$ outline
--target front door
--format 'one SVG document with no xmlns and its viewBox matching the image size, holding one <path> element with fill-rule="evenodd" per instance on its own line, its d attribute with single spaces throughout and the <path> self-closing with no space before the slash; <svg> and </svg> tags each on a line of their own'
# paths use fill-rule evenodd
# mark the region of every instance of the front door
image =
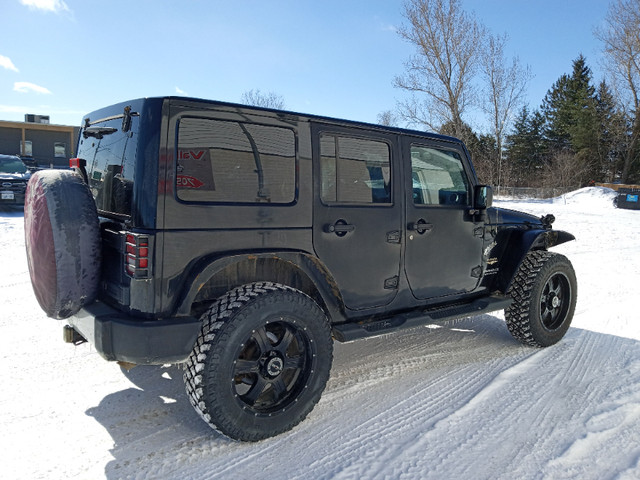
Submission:
<svg viewBox="0 0 640 480">
<path fill-rule="evenodd" d="M 407 167 L 405 176 L 406 204 L 406 245 L 405 270 L 413 295 L 419 299 L 433 299 L 472 291 L 477 287 L 481 273 L 482 227 L 474 222 L 469 212 L 472 205 L 472 194 L 471 173 L 464 164 L 465 153 L 459 145 L 441 141 L 426 141 L 422 139 L 404 138 L 403 150 Z"/>
<path fill-rule="evenodd" d="M 378 134 L 355 128 L 345 128 L 316 124 L 312 127 L 314 172 L 314 221 L 313 240 L 316 253 L 336 281 L 348 309 L 358 310 L 386 305 L 392 301 L 397 292 L 400 268 L 402 215 L 399 166 L 397 136 Z"/>
</svg>

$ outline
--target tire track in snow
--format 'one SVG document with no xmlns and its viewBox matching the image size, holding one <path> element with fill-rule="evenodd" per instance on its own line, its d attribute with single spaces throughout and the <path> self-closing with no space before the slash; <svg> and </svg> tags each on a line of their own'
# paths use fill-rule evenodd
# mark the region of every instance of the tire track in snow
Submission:
<svg viewBox="0 0 640 480">
<path fill-rule="evenodd" d="M 472 391 L 481 387 L 482 380 L 468 381 L 474 377 L 474 372 L 466 368 L 453 372 L 449 371 L 447 375 L 459 377 L 457 381 L 439 379 L 425 384 L 399 402 L 391 406 L 392 410 L 381 409 L 377 414 L 370 416 L 365 420 L 346 429 L 350 433 L 347 441 L 342 444 L 343 454 L 337 459 L 333 468 L 329 469 L 336 478 L 367 478 L 389 459 L 393 459 L 415 436 L 415 428 L 427 428 L 444 416 L 449 409 Z M 328 425 L 321 437 L 336 437 L 340 435 L 340 430 L 345 430 L 344 423 L 338 422 L 333 425 Z M 444 382 L 446 385 L 437 385 Z"/>
<path fill-rule="evenodd" d="M 491 380 L 504 366 L 504 362 L 513 362 L 509 359 L 499 359 L 483 364 L 485 370 L 479 375 L 477 364 L 454 369 L 444 369 L 437 375 L 422 383 L 421 388 L 414 389 L 413 393 L 404 397 L 400 402 L 390 406 L 391 410 L 382 410 L 376 415 L 368 417 L 366 421 L 354 426 L 350 434 L 350 439 L 344 444 L 337 471 L 333 471 L 337 478 L 368 477 L 377 468 L 363 468 L 362 456 L 367 457 L 366 465 L 382 464 L 396 456 L 397 451 L 404 449 L 407 443 L 411 443 L 415 437 L 416 426 L 421 425 L 426 429 L 448 414 L 455 405 L 464 401 Z M 367 438 L 376 440 L 363 447 Z M 331 436 L 334 432 L 329 430 L 323 433 Z M 454 353 L 447 358 L 455 359 L 457 354 Z M 404 372 L 406 379 L 413 380 Z M 379 389 L 384 390 L 383 384 Z"/>
<path fill-rule="evenodd" d="M 148 472 L 179 472 L 182 478 L 223 478 L 256 474 L 256 466 L 260 464 L 260 475 L 293 478 L 498 478 L 536 478 L 546 472 L 553 478 L 562 478 L 563 464 L 557 463 L 545 468 L 547 458 L 561 457 L 563 452 L 557 450 L 558 438 L 565 425 L 574 430 L 581 422 L 587 424 L 594 415 L 580 413 L 599 403 L 608 393 L 595 387 L 580 401 L 582 386 L 590 385 L 594 377 L 619 371 L 638 378 L 640 366 L 620 358 L 599 369 L 602 349 L 617 351 L 629 340 L 577 331 L 561 344 L 546 350 L 517 349 L 517 354 L 448 369 L 441 365 L 423 372 L 415 366 L 426 360 L 421 358 L 405 358 L 406 369 L 399 374 L 403 362 L 389 366 L 387 381 L 401 387 L 413 384 L 392 412 L 385 410 L 385 404 L 374 409 L 389 386 L 384 380 L 364 385 L 359 391 L 350 388 L 339 392 L 329 387 L 326 392 L 335 396 L 328 402 L 322 401 L 308 419 L 291 433 L 255 444 L 240 444 L 204 434 L 193 439 L 193 432 L 181 436 L 190 441 L 160 449 Z M 293 447 L 300 453 L 296 465 L 283 465 L 279 460 L 281 453 Z M 468 345 L 464 342 L 451 350 L 452 360 L 464 355 Z M 569 396 L 558 400 L 557 385 L 567 384 Z M 622 399 L 629 399 L 637 385 L 617 395 Z M 626 464 L 633 473 L 635 456 L 631 455 Z M 572 409 L 558 408 L 561 402 L 574 405 Z M 354 399 L 361 402 L 362 411 L 353 406 Z M 158 457 L 174 461 L 157 464 Z M 618 429 L 622 434 L 633 435 L 631 431 Z M 584 446 L 596 442 L 593 435 Z M 338 376 L 351 371 L 348 365 Z M 626 423 L 637 426 L 631 417 Z M 580 444 L 571 453 L 580 452 Z M 378 371 L 384 371 L 382 364 L 377 366 Z M 513 421 L 521 416 L 520 425 Z"/>
<path fill-rule="evenodd" d="M 542 466 L 550 451 L 557 450 L 559 429 L 565 424 L 575 425 L 585 421 L 584 412 L 598 405 L 601 398 L 610 392 L 597 388 L 597 377 L 615 372 L 615 364 L 602 367 L 601 352 L 620 343 L 616 337 L 604 337 L 586 333 L 577 336 L 577 341 L 543 350 L 498 374 L 490 383 L 467 403 L 447 417 L 442 419 L 404 450 L 399 458 L 377 471 L 367 472 L 377 477 L 393 477 L 401 472 L 423 478 L 504 478 L 529 477 Z M 523 459 L 537 466 L 537 470 L 520 469 Z M 461 457 L 483 458 L 482 462 L 459 461 Z M 581 386 L 583 388 L 564 388 L 558 398 L 558 386 Z M 569 408 L 558 408 L 565 403 Z M 632 463 L 638 459 L 632 455 Z M 506 431 L 504 425 L 511 426 Z M 499 410 L 493 408 L 497 403 Z M 430 456 L 425 459 L 426 451 Z M 467 432 L 461 437 L 460 432 Z"/>
<path fill-rule="evenodd" d="M 444 338 L 435 339 L 434 346 L 425 344 L 423 335 L 409 334 L 396 341 L 404 344 L 412 354 L 407 356 L 378 351 L 371 355 L 378 364 L 368 365 L 369 358 L 365 358 L 362 365 L 339 352 L 330 383 L 320 403 L 307 419 L 289 434 L 260 442 L 258 452 L 256 446 L 232 443 L 230 447 L 220 438 L 203 442 L 198 452 L 188 447 L 182 459 L 182 447 L 177 453 L 186 464 L 181 471 L 185 473 L 192 471 L 188 464 L 196 465 L 206 457 L 212 475 L 197 474 L 197 478 L 224 478 L 224 474 L 251 474 L 251 469 L 259 460 L 268 473 L 274 464 L 279 467 L 274 472 L 286 473 L 287 479 L 311 475 L 315 478 L 329 478 L 348 471 L 351 464 L 356 471 L 362 470 L 364 457 L 375 461 L 374 457 L 384 454 L 389 445 L 398 444 L 402 449 L 404 444 L 397 441 L 397 437 L 413 437 L 416 423 L 432 424 L 451 410 L 452 406 L 471 396 L 503 368 L 505 362 L 515 362 L 509 355 L 531 351 L 511 344 L 507 355 L 493 344 L 487 345 L 476 337 L 449 345 Z M 302 451 L 299 464 L 289 469 L 280 465 L 277 459 L 282 449 L 294 444 Z M 384 402 L 390 384 L 399 381 L 407 393 L 400 402 Z M 497 358 L 478 364 L 477 358 L 465 359 L 464 353 L 475 343 L 487 357 L 500 352 Z M 398 346 L 381 340 L 391 352 L 398 351 Z M 345 347 L 343 354 L 358 353 L 359 348 Z M 439 350 L 432 354 L 429 350 L 440 344 Z M 450 369 L 447 362 L 461 364 Z M 478 375 L 479 368 L 486 370 L 486 374 Z M 354 410 L 358 410 L 358 418 L 354 419 Z M 224 461 L 215 461 L 222 456 Z"/>
<path fill-rule="evenodd" d="M 609 362 L 603 364 L 597 374 L 593 376 L 585 401 L 577 402 L 574 415 L 576 422 L 582 424 L 582 435 L 565 443 L 566 448 L 560 455 L 548 461 L 544 472 L 551 477 L 566 478 L 572 475 L 585 477 L 583 472 L 585 464 L 594 463 L 594 452 L 598 452 L 598 456 L 620 467 L 625 473 L 621 475 L 595 470 L 590 478 L 640 478 L 640 445 L 634 440 L 640 428 L 640 361 L 635 358 L 633 346 L 637 347 L 637 343 L 620 337 L 610 336 L 600 336 L 607 340 L 604 345 L 596 345 L 594 349 L 606 350 L 612 353 Z M 620 379 L 615 390 L 603 388 L 602 378 L 616 377 Z M 598 366 L 593 362 L 585 367 L 586 372 L 590 366 L 594 371 Z"/>
<path fill-rule="evenodd" d="M 539 365 L 539 360 L 533 355 L 500 372 L 494 377 L 467 402 L 448 416 L 435 424 L 431 430 L 423 434 L 410 446 L 402 452 L 403 463 L 413 463 L 416 475 L 421 471 L 425 452 L 433 451 L 436 462 L 428 461 L 430 474 L 429 478 L 440 478 L 446 474 L 468 478 L 483 478 L 475 468 L 461 467 L 456 465 L 459 452 L 473 449 L 476 445 L 498 436 L 495 432 L 495 419 L 499 416 L 513 417 L 520 408 L 520 400 L 523 390 L 518 381 L 532 365 Z M 397 463 L 375 474 L 382 477 L 402 472 L 412 473 L 412 467 Z M 455 448 L 444 450 L 439 448 L 439 439 L 455 436 L 457 432 L 465 432 L 465 436 L 456 438 Z M 496 396 L 500 397 L 500 412 L 492 411 L 491 406 Z M 487 421 L 486 414 L 478 416 L 476 412 L 487 412 L 491 412 L 494 421 Z M 509 390 L 509 394 L 504 394 L 505 387 Z M 465 423 L 468 428 L 462 428 Z M 493 470 L 497 465 L 491 465 Z"/>
</svg>

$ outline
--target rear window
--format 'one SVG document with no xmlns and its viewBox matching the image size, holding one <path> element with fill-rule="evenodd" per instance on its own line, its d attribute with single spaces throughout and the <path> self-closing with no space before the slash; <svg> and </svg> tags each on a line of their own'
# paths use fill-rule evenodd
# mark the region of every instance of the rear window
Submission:
<svg viewBox="0 0 640 480">
<path fill-rule="evenodd" d="M 178 199 L 188 202 L 237 203 L 247 204 L 258 203 L 287 204 L 294 202 L 296 197 L 296 142 L 294 132 L 286 128 L 230 121 L 185 117 L 180 120 L 178 125 L 176 190 Z"/>
<path fill-rule="evenodd" d="M 89 185 L 95 200 L 98 210 L 105 213 L 130 216 L 133 187 L 135 179 L 135 163 L 138 134 L 139 118 L 136 113 L 132 113 L 127 122 L 122 115 L 94 122 L 88 127 L 83 128 L 80 137 L 78 152 L 78 157 L 86 161 L 86 165 Z"/>
</svg>

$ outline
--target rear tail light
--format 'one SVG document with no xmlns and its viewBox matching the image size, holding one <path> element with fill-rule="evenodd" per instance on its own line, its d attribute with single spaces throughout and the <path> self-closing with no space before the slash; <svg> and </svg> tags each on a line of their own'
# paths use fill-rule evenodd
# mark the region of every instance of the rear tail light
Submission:
<svg viewBox="0 0 640 480">
<path fill-rule="evenodd" d="M 139 234 L 127 233 L 125 243 L 126 247 L 125 264 L 125 270 L 128 275 L 135 278 L 150 278 L 150 249 L 149 236 L 145 234 Z"/>
<path fill-rule="evenodd" d="M 69 158 L 69 166 L 82 176 L 85 182 L 85 183 L 89 184 L 88 179 L 86 168 L 86 160 L 79 158 Z"/>
<path fill-rule="evenodd" d="M 77 168 L 86 167 L 86 161 L 80 158 L 70 158 L 69 161 L 69 166 L 72 168 Z"/>
</svg>

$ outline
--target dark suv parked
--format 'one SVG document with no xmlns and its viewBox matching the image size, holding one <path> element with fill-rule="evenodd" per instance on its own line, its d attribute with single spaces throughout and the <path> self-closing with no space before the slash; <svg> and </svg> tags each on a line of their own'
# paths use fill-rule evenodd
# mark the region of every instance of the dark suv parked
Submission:
<svg viewBox="0 0 640 480">
<path fill-rule="evenodd" d="M 551 229 L 552 215 L 540 218 L 491 206 L 491 187 L 479 185 L 465 145 L 453 137 L 211 101 L 170 97 L 141 99 L 109 107 L 87 115 L 81 130 L 77 158 L 71 161 L 75 171 L 36 172 L 29 184 L 25 214 L 26 244 L 32 281 L 38 301 L 49 317 L 67 319 L 66 341 L 90 341 L 105 359 L 136 364 L 184 363 L 186 391 L 194 407 L 207 423 L 232 438 L 254 441 L 286 431 L 301 421 L 319 400 L 332 366 L 332 340 L 347 341 L 420 325 L 505 309 L 506 325 L 515 338 L 531 346 L 548 346 L 560 340 L 568 329 L 574 312 L 577 289 L 573 267 L 564 256 L 548 252 L 548 248 L 573 239 L 573 235 Z"/>
</svg>

